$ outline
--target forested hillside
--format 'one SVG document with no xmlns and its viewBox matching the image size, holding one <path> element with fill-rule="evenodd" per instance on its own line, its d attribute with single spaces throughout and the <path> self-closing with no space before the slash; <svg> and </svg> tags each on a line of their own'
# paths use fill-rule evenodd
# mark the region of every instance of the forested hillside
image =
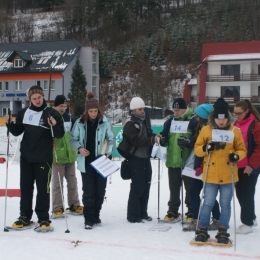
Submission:
<svg viewBox="0 0 260 260">
<path fill-rule="evenodd" d="M 101 98 L 104 104 L 110 103 L 117 104 L 121 107 L 127 106 L 130 94 L 137 94 L 142 96 L 150 106 L 167 106 L 168 97 L 172 98 L 181 91 L 180 82 L 188 72 L 195 76 L 200 62 L 202 43 L 248 41 L 259 40 L 260 34 L 260 0 L 160 0 L 156 1 L 126 0 L 10 0 L 0 0 L 0 6 L 2 14 L 0 18 L 0 42 L 11 42 L 62 39 L 74 38 L 83 44 L 96 46 L 100 51 Z"/>
</svg>

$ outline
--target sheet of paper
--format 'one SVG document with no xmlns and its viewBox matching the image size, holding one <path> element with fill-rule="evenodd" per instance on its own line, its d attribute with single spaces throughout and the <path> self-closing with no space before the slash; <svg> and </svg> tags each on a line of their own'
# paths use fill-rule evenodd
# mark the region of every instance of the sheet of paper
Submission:
<svg viewBox="0 0 260 260">
<path fill-rule="evenodd" d="M 202 173 L 200 176 L 196 176 L 195 174 L 195 170 L 191 168 L 185 167 L 184 168 L 182 171 L 182 175 L 188 176 L 189 177 L 201 180 L 202 178 Z"/>
<path fill-rule="evenodd" d="M 105 157 L 107 156 L 103 155 L 90 164 L 92 167 L 96 169 L 98 173 L 99 173 L 105 178 L 112 174 L 118 170 L 119 170 L 119 168 L 114 162 L 107 158 Z"/>
</svg>

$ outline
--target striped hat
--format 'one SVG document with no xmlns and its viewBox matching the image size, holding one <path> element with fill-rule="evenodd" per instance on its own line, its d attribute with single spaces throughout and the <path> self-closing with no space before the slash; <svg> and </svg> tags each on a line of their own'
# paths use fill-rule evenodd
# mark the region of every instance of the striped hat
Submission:
<svg viewBox="0 0 260 260">
<path fill-rule="evenodd" d="M 37 93 L 42 95 L 43 97 L 44 95 L 43 89 L 39 86 L 35 85 L 36 86 L 32 86 L 28 91 L 28 97 L 30 100 L 31 96 L 31 95 L 36 94 L 37 94 Z"/>
<path fill-rule="evenodd" d="M 85 105 L 85 110 L 87 110 L 95 108 L 99 109 L 99 101 L 95 98 L 93 93 L 92 92 L 88 92 L 87 95 L 87 97 Z"/>
</svg>

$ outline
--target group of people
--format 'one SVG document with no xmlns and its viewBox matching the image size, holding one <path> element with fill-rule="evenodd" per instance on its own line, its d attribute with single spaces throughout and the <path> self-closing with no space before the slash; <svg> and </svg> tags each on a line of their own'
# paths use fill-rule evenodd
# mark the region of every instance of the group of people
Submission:
<svg viewBox="0 0 260 260">
<path fill-rule="evenodd" d="M 127 220 L 132 223 L 142 223 L 144 219 L 151 222 L 152 218 L 148 213 L 148 204 L 152 172 L 150 157 L 153 145 L 158 142 L 167 148 L 166 166 L 168 170 L 170 197 L 168 203 L 168 211 L 164 218 L 165 222 L 177 222 L 184 218 L 179 212 L 181 202 L 180 193 L 183 181 L 186 192 L 185 201 L 187 208 L 184 221 L 189 224 L 182 231 L 196 231 L 196 241 L 205 242 L 209 237 L 208 230 L 218 230 L 216 237 L 219 243 L 229 243 L 229 236 L 228 231 L 231 212 L 231 202 L 235 187 L 238 200 L 241 207 L 241 225 L 236 232 L 246 234 L 253 231 L 253 227 L 257 225 L 254 201 L 255 188 L 260 170 L 260 116 L 249 100 L 239 101 L 234 108 L 235 121 L 233 125 L 228 104 L 223 98 L 219 98 L 213 106 L 209 104 L 201 104 L 195 110 L 195 114 L 187 105 L 183 98 L 176 98 L 173 103 L 173 115 L 164 124 L 162 132 L 158 134 L 153 133 L 148 115 L 144 112 L 145 102 L 139 97 L 133 97 L 130 103 L 130 112 L 123 129 L 123 136 L 129 144 L 128 148 L 123 147 L 130 165 L 131 181 L 127 210 Z M 13 224 L 13 228 L 23 228 L 33 225 L 32 216 L 32 201 L 35 181 L 37 188 L 35 212 L 38 218 L 39 228 L 50 229 L 51 223 L 49 214 L 50 202 L 50 186 L 52 182 L 52 199 L 53 217 L 63 216 L 65 210 L 62 195 L 63 179 L 66 178 L 68 185 L 68 211 L 84 215 L 85 229 L 92 229 L 94 225 L 101 224 L 100 213 L 105 195 L 107 179 L 102 177 L 90 164 L 102 154 L 110 157 L 115 146 L 115 137 L 110 123 L 99 109 L 99 103 L 92 92 L 88 92 L 85 107 L 85 112 L 74 122 L 70 115 L 66 113 L 67 103 L 66 97 L 62 95 L 56 96 L 53 108 L 47 106 L 42 88 L 38 86 L 32 86 L 28 91 L 30 106 L 19 111 L 15 122 L 7 114 L 6 119 L 7 127 L 13 135 L 17 136 L 23 133 L 21 144 L 20 171 L 20 187 L 21 191 L 20 210 L 20 217 Z M 196 176 L 202 176 L 202 180 L 182 175 L 187 159 L 191 154 L 195 155 L 193 167 Z M 83 193 L 81 206 L 79 200 L 75 164 L 77 160 L 77 169 L 81 172 Z M 203 189 L 203 203 L 201 208 L 200 194 Z"/>
</svg>

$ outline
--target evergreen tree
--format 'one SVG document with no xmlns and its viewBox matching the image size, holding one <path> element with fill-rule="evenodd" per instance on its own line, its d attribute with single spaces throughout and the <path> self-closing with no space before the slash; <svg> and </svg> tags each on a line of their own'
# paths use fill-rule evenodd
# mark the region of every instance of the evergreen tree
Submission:
<svg viewBox="0 0 260 260">
<path fill-rule="evenodd" d="M 86 90 L 87 83 L 85 75 L 83 72 L 83 69 L 78 59 L 77 59 L 75 64 L 72 69 L 72 73 L 71 76 L 72 80 L 70 86 L 70 91 L 68 94 L 68 98 L 69 98 L 73 108 L 75 117 L 78 118 L 84 111 L 86 96 L 87 91 Z"/>
</svg>

